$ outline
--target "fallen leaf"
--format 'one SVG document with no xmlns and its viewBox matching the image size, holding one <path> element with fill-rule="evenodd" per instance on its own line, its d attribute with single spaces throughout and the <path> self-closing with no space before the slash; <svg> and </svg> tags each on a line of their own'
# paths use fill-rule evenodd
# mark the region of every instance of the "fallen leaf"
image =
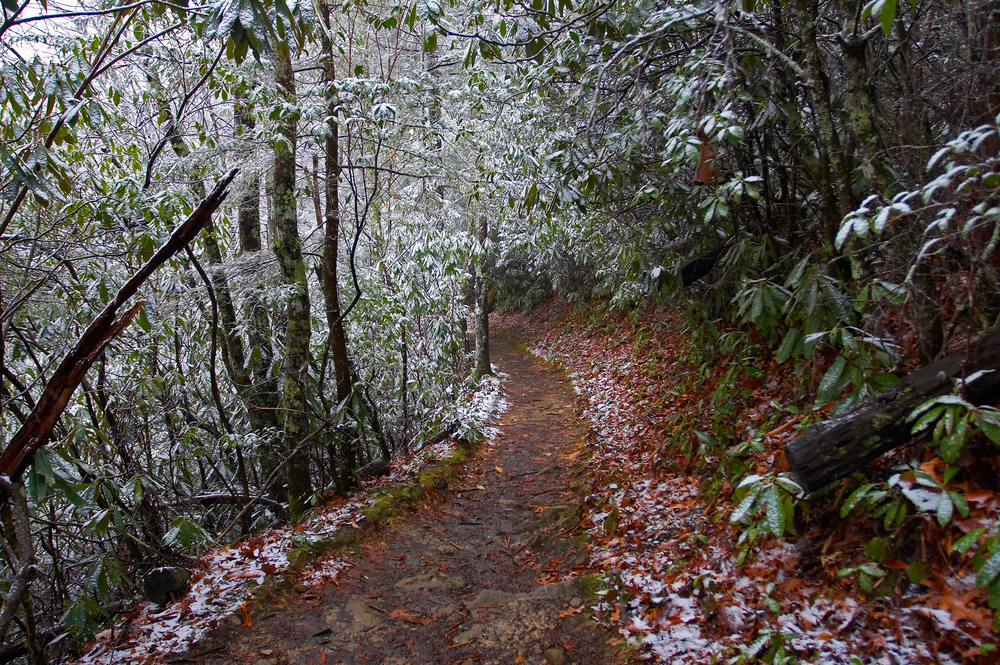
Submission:
<svg viewBox="0 0 1000 665">
<path fill-rule="evenodd" d="M 503 473 L 503 469 L 501 467 L 497 466 L 495 466 L 495 469 L 499 475 Z"/>
<path fill-rule="evenodd" d="M 967 608 L 968 603 L 978 596 L 982 595 L 983 591 L 975 590 L 968 593 L 952 595 L 947 587 L 942 592 L 939 607 L 949 612 L 953 621 L 958 622 L 964 620 L 978 626 L 981 630 L 988 631 L 992 630 L 992 614 L 988 609 L 981 607 L 971 609 Z"/>
<path fill-rule="evenodd" d="M 398 619 L 403 618 L 420 616 L 416 614 L 409 613 L 402 609 L 398 609 L 390 612 L 390 617 L 394 619 Z"/>
<path fill-rule="evenodd" d="M 901 561 L 889 559 L 884 559 L 881 561 L 881 565 L 886 568 L 900 570 L 905 570 L 909 568 L 909 564 Z"/>
</svg>

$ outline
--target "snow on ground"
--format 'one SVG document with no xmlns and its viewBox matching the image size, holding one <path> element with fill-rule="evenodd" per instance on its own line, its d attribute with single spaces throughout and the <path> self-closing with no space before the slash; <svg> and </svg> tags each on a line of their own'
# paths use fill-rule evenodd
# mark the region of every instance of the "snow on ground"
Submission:
<svg viewBox="0 0 1000 665">
<path fill-rule="evenodd" d="M 246 607 L 256 589 L 270 577 L 288 572 L 291 566 L 286 555 L 295 548 L 322 540 L 345 528 L 358 528 L 363 518 L 360 510 L 372 501 L 371 491 L 385 485 L 407 481 L 413 473 L 449 454 L 457 444 L 451 439 L 423 448 L 408 459 L 393 461 L 390 475 L 367 484 L 347 501 L 337 505 L 316 508 L 299 526 L 287 525 L 258 534 L 233 544 L 208 551 L 200 557 L 193 571 L 190 588 L 183 598 L 162 608 L 143 600 L 129 617 L 119 619 L 114 627 L 101 633 L 90 648 L 77 662 L 102 665 L 160 662 L 166 655 L 184 652 L 224 620 L 240 623 L 246 618 Z M 499 432 L 496 426 L 499 418 L 509 407 L 502 387 L 507 375 L 485 377 L 459 410 L 465 432 L 481 432 L 485 445 L 492 445 Z M 323 558 L 308 564 L 299 576 L 305 586 L 317 586 L 335 577 L 350 564 L 341 558 Z"/>
<path fill-rule="evenodd" d="M 685 396 L 666 390 L 679 382 L 685 368 L 676 362 L 661 370 L 658 384 L 644 375 L 638 349 L 626 335 L 589 335 L 574 327 L 501 318 L 500 327 L 531 327 L 532 354 L 569 367 L 574 387 L 587 403 L 581 416 L 591 422 L 593 455 L 588 470 L 592 472 L 589 524 L 592 538 L 591 563 L 604 571 L 616 589 L 594 608 L 608 628 L 635 647 L 637 658 L 677 664 L 721 662 L 751 650 L 754 641 L 772 631 L 791 653 L 806 657 L 810 662 L 892 665 L 948 661 L 945 654 L 932 654 L 916 622 L 897 616 L 880 616 L 873 606 L 862 607 L 841 588 L 835 593 L 815 576 L 803 574 L 804 557 L 798 546 L 785 540 L 768 540 L 763 550 L 741 568 L 736 566 L 734 544 L 738 535 L 728 524 L 729 504 L 700 503 L 699 480 L 663 465 L 659 439 L 652 431 L 669 408 L 687 408 Z M 949 613 L 927 609 L 916 598 L 904 614 L 934 620 L 949 618 Z M 766 606 L 769 597 L 780 601 L 781 614 L 776 615 Z"/>
</svg>

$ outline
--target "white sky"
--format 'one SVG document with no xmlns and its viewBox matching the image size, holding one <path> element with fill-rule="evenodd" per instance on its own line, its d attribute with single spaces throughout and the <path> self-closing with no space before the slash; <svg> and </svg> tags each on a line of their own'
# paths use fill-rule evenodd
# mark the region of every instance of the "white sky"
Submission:
<svg viewBox="0 0 1000 665">
<path fill-rule="evenodd" d="M 19 55 L 28 61 L 37 55 L 45 62 L 55 56 L 58 51 L 55 45 L 56 39 L 81 36 L 86 23 L 80 19 L 68 18 L 53 18 L 23 24 L 12 27 L 2 37 L 2 55 L 4 62 L 14 59 Z M 19 19 L 45 15 L 55 15 L 82 11 L 86 9 L 79 0 L 49 0 L 47 9 L 37 0 L 31 0 L 28 6 L 20 15 Z M 5 17 L 9 16 L 9 12 L 4 11 Z"/>
</svg>

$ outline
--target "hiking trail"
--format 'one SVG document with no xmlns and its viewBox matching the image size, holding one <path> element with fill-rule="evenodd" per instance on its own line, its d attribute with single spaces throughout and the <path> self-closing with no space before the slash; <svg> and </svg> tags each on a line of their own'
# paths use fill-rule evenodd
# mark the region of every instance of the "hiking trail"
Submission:
<svg viewBox="0 0 1000 665">
<path fill-rule="evenodd" d="M 578 517 L 582 494 L 574 484 L 588 429 L 578 416 L 574 396 L 559 370 L 516 350 L 503 338 L 494 339 L 494 363 L 510 377 L 505 385 L 510 405 L 495 441 L 468 460 L 451 486 L 438 488 L 424 506 L 401 520 L 378 526 L 341 556 L 347 564 L 334 580 L 310 587 L 292 581 L 273 596 L 251 603 L 242 626 L 228 621 L 210 635 L 210 645 L 188 653 L 184 661 L 211 665 L 244 661 L 258 665 L 383 663 L 389 665 L 429 663 L 461 664 L 528 663 L 596 665 L 613 661 L 602 633 L 588 613 L 598 585 L 588 574 L 588 539 Z"/>
</svg>

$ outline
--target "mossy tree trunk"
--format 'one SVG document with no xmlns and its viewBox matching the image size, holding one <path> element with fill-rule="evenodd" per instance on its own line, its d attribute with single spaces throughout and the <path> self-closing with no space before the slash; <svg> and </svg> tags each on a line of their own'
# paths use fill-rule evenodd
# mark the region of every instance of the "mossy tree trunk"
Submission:
<svg viewBox="0 0 1000 665">
<path fill-rule="evenodd" d="M 299 519 L 305 511 L 308 499 L 312 492 L 308 451 L 297 449 L 309 433 L 309 425 L 306 379 L 310 336 L 310 307 L 306 271 L 298 229 L 295 191 L 297 120 L 292 113 L 282 118 L 274 155 L 274 202 L 275 234 L 273 249 L 279 264 L 282 283 L 290 288 L 286 308 L 286 329 L 283 365 L 284 382 L 281 402 L 285 450 L 289 458 L 286 466 L 289 509 L 292 521 Z M 287 44 L 275 44 L 275 82 L 284 103 L 291 107 L 295 104 L 295 87 L 291 59 Z"/>
<path fill-rule="evenodd" d="M 250 426 L 261 437 L 256 455 L 261 471 L 261 481 L 270 476 L 282 459 L 281 440 L 275 433 L 282 428 L 278 408 L 280 395 L 276 381 L 271 372 L 274 354 L 268 312 L 259 290 L 255 289 L 248 296 L 246 307 L 248 321 L 247 336 L 249 352 L 246 362 L 251 381 L 248 387 L 240 393 L 246 402 Z M 262 251 L 260 203 L 260 177 L 252 173 L 249 184 L 240 195 L 238 205 L 239 252 L 242 257 Z M 236 119 L 238 133 L 246 134 L 254 129 L 254 122 L 237 88 Z M 274 483 L 269 490 L 270 498 L 283 503 L 287 498 L 283 483 Z"/>
</svg>

